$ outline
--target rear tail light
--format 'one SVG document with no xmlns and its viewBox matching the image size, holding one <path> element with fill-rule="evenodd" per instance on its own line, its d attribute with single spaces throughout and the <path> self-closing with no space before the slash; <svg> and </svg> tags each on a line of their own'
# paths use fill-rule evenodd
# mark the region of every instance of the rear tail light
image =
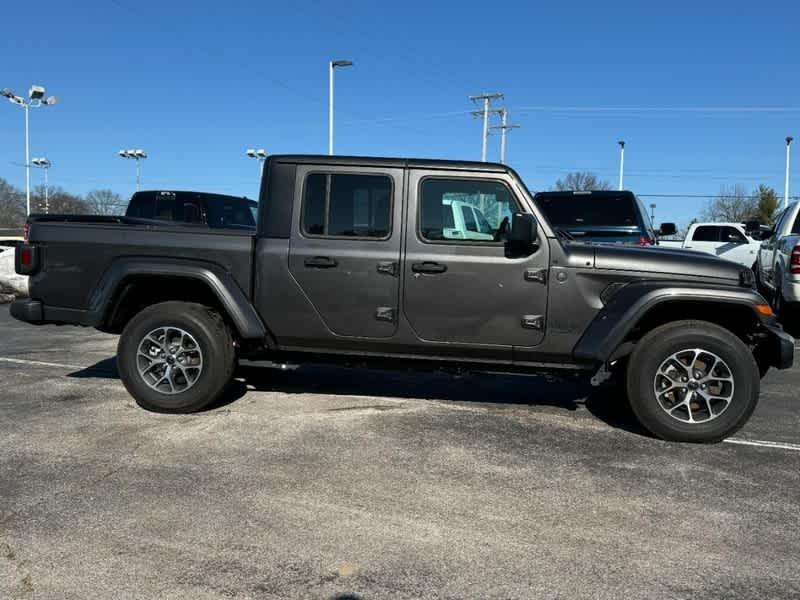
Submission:
<svg viewBox="0 0 800 600">
<path fill-rule="evenodd" d="M 790 269 L 792 274 L 800 274 L 800 242 L 794 248 L 791 254 L 790 265 Z"/>
<path fill-rule="evenodd" d="M 24 243 L 17 247 L 15 257 L 15 269 L 18 274 L 25 275 L 32 275 L 39 269 L 39 252 L 37 246 Z"/>
<path fill-rule="evenodd" d="M 29 246 L 23 246 L 20 251 L 20 264 L 25 267 L 30 267 L 33 263 L 33 249 Z"/>
<path fill-rule="evenodd" d="M 647 236 L 640 236 L 638 243 L 638 245 L 643 246 L 655 245 L 655 240 Z"/>
</svg>

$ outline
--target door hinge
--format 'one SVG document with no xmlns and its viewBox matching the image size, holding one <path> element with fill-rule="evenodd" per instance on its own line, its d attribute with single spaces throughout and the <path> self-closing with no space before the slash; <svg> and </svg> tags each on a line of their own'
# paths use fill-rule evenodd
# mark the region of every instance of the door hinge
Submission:
<svg viewBox="0 0 800 600">
<path fill-rule="evenodd" d="M 391 307 L 377 307 L 375 315 L 376 320 L 390 322 L 395 322 L 395 308 Z"/>
<path fill-rule="evenodd" d="M 386 262 L 379 262 L 377 265 L 377 271 L 380 273 L 387 274 L 393 276 L 397 276 L 398 272 L 398 263 L 393 261 L 388 261 Z"/>
<path fill-rule="evenodd" d="M 524 315 L 521 320 L 521 324 L 523 328 L 539 330 L 542 330 L 544 326 L 544 317 L 540 315 Z"/>
<path fill-rule="evenodd" d="M 527 269 L 524 273 L 524 279 L 528 281 L 546 284 L 547 280 L 547 270 L 545 269 L 538 270 L 532 269 Z"/>
</svg>

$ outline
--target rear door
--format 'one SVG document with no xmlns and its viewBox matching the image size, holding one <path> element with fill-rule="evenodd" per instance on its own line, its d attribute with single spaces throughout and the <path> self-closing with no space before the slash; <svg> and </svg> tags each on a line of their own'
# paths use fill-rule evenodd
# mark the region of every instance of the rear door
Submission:
<svg viewBox="0 0 800 600">
<path fill-rule="evenodd" d="M 742 231 L 735 227 L 728 225 L 720 226 L 720 242 L 716 252 L 719 257 L 750 267 L 756 262 L 756 244 L 751 244 Z"/>
<path fill-rule="evenodd" d="M 289 270 L 329 331 L 338 336 L 369 338 L 389 338 L 396 332 L 399 298 L 400 225 L 401 221 L 403 170 L 388 168 L 366 168 L 302 165 L 297 170 L 297 185 L 301 187 L 300 207 L 294 214 L 289 257 Z"/>
<path fill-rule="evenodd" d="M 479 173 L 413 170 L 409 173 L 408 212 L 403 278 L 404 284 L 404 314 L 417 337 L 434 352 L 436 345 L 453 344 L 472 347 L 476 354 L 489 349 L 493 356 L 511 358 L 513 347 L 530 347 L 538 345 L 544 337 L 547 294 L 548 245 L 541 240 L 526 256 L 509 256 L 502 240 L 494 241 L 491 234 L 484 234 L 487 239 L 453 239 L 448 236 L 447 215 L 455 203 L 478 208 L 494 233 L 515 212 L 525 209 L 510 177 L 499 174 L 492 176 Z"/>
<path fill-rule="evenodd" d="M 720 233 L 721 227 L 714 225 L 701 225 L 696 227 L 684 248 L 691 249 L 712 254 L 717 254 L 717 248 L 721 245 L 720 238 Z"/>
</svg>

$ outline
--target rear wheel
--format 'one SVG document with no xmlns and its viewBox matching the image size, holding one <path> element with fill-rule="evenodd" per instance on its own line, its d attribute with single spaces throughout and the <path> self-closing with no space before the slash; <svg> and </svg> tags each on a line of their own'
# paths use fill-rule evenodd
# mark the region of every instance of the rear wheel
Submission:
<svg viewBox="0 0 800 600">
<path fill-rule="evenodd" d="M 749 348 L 737 337 L 722 327 L 704 321 L 681 321 L 662 326 L 648 333 L 638 342 L 629 362 L 627 389 L 632 410 L 645 428 L 662 439 L 692 442 L 716 442 L 732 434 L 743 426 L 754 410 L 758 400 L 760 383 L 759 368 Z"/>
<path fill-rule="evenodd" d="M 118 347 L 118 368 L 123 384 L 141 407 L 158 412 L 186 413 L 198 411 L 212 403 L 221 396 L 231 379 L 235 365 L 235 351 L 230 330 L 217 312 L 200 304 L 177 302 L 164 302 L 146 308 L 131 319 L 122 332 Z"/>
</svg>

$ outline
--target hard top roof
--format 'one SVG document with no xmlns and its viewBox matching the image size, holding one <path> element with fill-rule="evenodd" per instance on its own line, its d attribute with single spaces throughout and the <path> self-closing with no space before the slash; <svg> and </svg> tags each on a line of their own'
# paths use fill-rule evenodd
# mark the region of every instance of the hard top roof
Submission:
<svg viewBox="0 0 800 600">
<path fill-rule="evenodd" d="M 374 157 L 315 155 L 290 155 L 270 155 L 269 160 L 277 162 L 345 166 L 353 166 L 399 168 L 456 169 L 504 173 L 513 171 L 508 167 L 502 164 L 490 162 L 411 158 Z"/>
</svg>

